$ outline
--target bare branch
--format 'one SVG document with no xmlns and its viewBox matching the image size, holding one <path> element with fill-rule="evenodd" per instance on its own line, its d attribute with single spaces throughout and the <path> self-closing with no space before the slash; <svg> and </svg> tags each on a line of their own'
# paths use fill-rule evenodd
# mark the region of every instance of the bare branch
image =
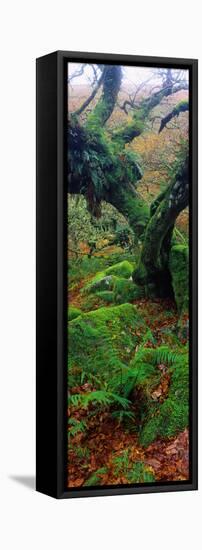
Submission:
<svg viewBox="0 0 202 550">
<path fill-rule="evenodd" d="M 104 69 L 98 81 L 97 80 L 97 84 L 90 95 L 83 103 L 80 107 L 80 108 L 75 111 L 74 114 L 75 115 L 79 116 L 88 106 L 94 98 L 96 95 L 101 85 L 102 84 L 104 79 L 104 74 L 105 72 Z"/>
<path fill-rule="evenodd" d="M 119 108 L 124 111 L 127 116 L 128 114 L 127 106 L 133 109 L 136 108 L 138 108 L 138 104 L 136 104 L 135 105 L 134 100 L 131 99 L 129 102 L 129 100 L 125 100 L 123 104 L 123 105 L 118 104 Z"/>
<path fill-rule="evenodd" d="M 73 73 L 73 74 L 69 76 L 68 80 L 68 84 L 69 83 L 74 79 L 78 77 L 83 75 L 85 68 L 88 65 L 86 64 L 81 64 L 79 69 Z"/>
<path fill-rule="evenodd" d="M 175 117 L 178 117 L 181 112 L 184 112 L 189 110 L 189 102 L 187 101 L 182 101 L 176 105 L 174 109 L 169 113 L 161 120 L 161 124 L 159 129 L 159 133 L 162 131 L 167 124 L 168 123 Z M 170 127 L 169 129 L 171 129 Z"/>
<path fill-rule="evenodd" d="M 188 90 L 188 81 L 184 79 L 179 81 L 175 74 L 172 73 L 172 70 L 168 69 L 162 69 L 159 74 L 163 79 L 163 86 L 157 91 L 147 97 L 142 99 L 136 106 L 135 101 L 133 107 L 132 106 L 132 102 L 124 102 L 122 107 L 124 111 L 128 114 L 126 107 L 128 105 L 133 108 L 134 112 L 133 119 L 127 124 L 123 127 L 117 130 L 113 133 L 112 139 L 117 140 L 125 144 L 131 142 L 133 139 L 141 134 L 145 128 L 145 122 L 149 115 L 149 113 L 163 101 L 171 95 L 181 90 Z M 175 117 L 177 113 L 174 115 Z"/>
</svg>

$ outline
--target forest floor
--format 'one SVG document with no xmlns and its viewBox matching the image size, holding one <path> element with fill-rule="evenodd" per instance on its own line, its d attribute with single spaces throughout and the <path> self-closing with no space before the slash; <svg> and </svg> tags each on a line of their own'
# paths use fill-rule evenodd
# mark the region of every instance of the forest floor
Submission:
<svg viewBox="0 0 202 550">
<path fill-rule="evenodd" d="M 85 430 L 79 431 L 69 438 L 68 453 L 68 487 L 73 487 L 122 484 L 129 484 L 128 474 L 135 463 L 144 466 L 146 477 L 142 476 L 142 481 L 179 481 L 189 479 L 189 436 L 187 427 L 182 431 L 178 432 L 172 437 L 159 437 L 146 447 L 139 443 L 136 430 L 132 425 L 131 421 L 125 424 L 112 416 L 110 407 L 105 407 L 95 414 L 95 408 L 93 402 L 86 407 L 72 406 L 68 409 L 69 418 L 76 424 L 85 422 Z M 165 345 L 172 348 L 173 342 L 173 333 L 178 322 L 178 317 L 175 304 L 170 300 L 140 298 L 131 301 L 140 313 L 148 328 L 152 331 L 153 339 L 144 345 L 149 348 Z M 82 291 L 95 274 L 88 274 L 78 279 L 78 272 L 71 282 L 68 295 L 69 305 L 82 310 L 85 305 L 85 295 Z M 170 372 L 162 365 L 158 366 L 162 370 L 160 383 L 153 390 L 152 399 L 164 401 L 168 394 L 170 383 Z M 71 389 L 71 395 L 78 394 L 83 395 L 96 390 L 91 382 L 87 382 L 76 385 Z M 117 248 L 110 246 L 97 254 L 103 256 L 103 260 L 113 256 L 113 252 L 117 254 Z M 132 400 L 131 409 L 132 413 L 136 414 L 136 408 L 137 392 Z M 100 309 L 100 300 L 95 300 L 91 306 L 93 310 Z M 187 338 L 182 335 L 180 339 L 181 345 L 186 344 Z M 105 304 L 109 308 L 111 304 Z"/>
</svg>

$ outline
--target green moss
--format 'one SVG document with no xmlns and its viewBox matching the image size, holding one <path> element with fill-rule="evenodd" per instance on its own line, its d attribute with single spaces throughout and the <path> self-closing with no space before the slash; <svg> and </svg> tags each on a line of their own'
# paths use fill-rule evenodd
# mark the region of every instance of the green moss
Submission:
<svg viewBox="0 0 202 550">
<path fill-rule="evenodd" d="M 114 291 L 114 302 L 118 304 L 129 302 L 130 302 L 136 299 L 144 297 L 144 293 L 143 289 L 135 285 L 133 281 L 121 278 L 116 278 L 114 282 L 113 293 Z"/>
<path fill-rule="evenodd" d="M 128 279 L 132 274 L 134 269 L 134 265 L 128 261 L 125 260 L 121 262 L 109 267 L 105 270 L 97 273 L 89 283 L 85 286 L 84 291 L 93 292 L 99 290 L 99 291 L 106 290 L 111 290 L 114 285 L 114 281 L 113 276 L 117 276 Z"/>
<path fill-rule="evenodd" d="M 105 273 L 107 275 L 111 274 L 125 278 L 129 278 L 132 274 L 134 267 L 134 265 L 128 261 L 126 260 L 122 262 L 121 262 L 110 267 L 106 269 Z"/>
<path fill-rule="evenodd" d="M 171 247 L 169 262 L 169 267 L 172 279 L 172 284 L 174 292 L 175 299 L 178 311 L 180 314 L 188 309 L 189 301 L 189 262 L 188 247 L 183 244 L 178 244 Z"/>
<path fill-rule="evenodd" d="M 147 272 L 145 267 L 143 263 L 140 257 L 140 259 L 139 263 L 137 267 L 134 271 L 133 274 L 133 281 L 139 285 L 146 286 L 147 280 Z"/>
<path fill-rule="evenodd" d="M 98 273 L 84 289 L 84 293 L 86 289 L 87 291 L 92 293 L 104 291 L 109 291 L 113 289 L 114 283 L 114 276 L 110 275 L 105 275 L 105 272 L 101 272 L 99 273 Z"/>
<path fill-rule="evenodd" d="M 84 289 L 84 293 L 87 292 L 87 294 L 94 293 L 98 298 L 103 300 L 109 303 L 120 304 L 127 303 L 144 296 L 144 289 L 135 285 L 131 278 L 133 270 L 133 264 L 125 260 L 106 269 L 105 271 L 97 273 L 95 277 L 88 283 Z"/>
<path fill-rule="evenodd" d="M 110 291 L 106 290 L 104 291 L 97 291 L 92 293 L 94 294 L 87 294 L 83 302 L 82 309 L 83 312 L 85 313 L 100 308 L 98 307 L 103 307 L 107 304 L 114 304 L 114 295 L 113 291 Z"/>
<path fill-rule="evenodd" d="M 68 274 L 69 290 L 73 290 L 79 282 L 89 276 L 92 276 L 104 269 L 106 265 L 106 261 L 103 257 L 99 257 L 93 256 L 89 259 L 88 256 L 81 256 L 78 263 L 69 259 L 68 270 Z"/>
<path fill-rule="evenodd" d="M 95 293 L 91 294 L 86 294 L 82 301 L 82 312 L 84 313 L 89 312 L 100 307 L 101 307 L 105 306 L 105 302 L 99 294 L 100 293 Z"/>
<path fill-rule="evenodd" d="M 99 298 L 103 301 L 107 303 L 113 304 L 114 302 L 114 295 L 113 291 L 100 291 L 102 292 L 98 292 L 97 291 L 96 296 Z"/>
<path fill-rule="evenodd" d="M 127 143 L 133 140 L 133 139 L 141 134 L 143 129 L 143 125 L 137 121 L 134 122 L 133 119 L 131 122 L 126 125 L 124 125 L 114 132 L 113 136 L 112 134 L 112 139 L 115 140 L 120 143 L 120 146 L 123 146 L 124 143 Z"/>
<path fill-rule="evenodd" d="M 166 196 L 167 192 L 167 186 L 165 182 L 162 182 L 163 188 L 163 190 L 159 194 L 153 201 L 150 206 L 150 212 L 151 218 L 154 215 L 156 211 L 160 204 Z"/>
<path fill-rule="evenodd" d="M 87 119 L 86 126 L 95 130 L 101 126 L 103 126 L 111 115 L 114 109 L 121 83 L 122 75 L 120 66 L 111 65 L 105 67 L 104 72 L 105 70 L 103 81 L 103 87 L 101 96 L 98 102 L 93 110 L 89 115 Z"/>
<path fill-rule="evenodd" d="M 136 193 L 131 188 L 126 185 L 119 185 L 112 185 L 111 198 L 111 203 L 116 207 L 118 211 L 122 213 L 128 221 L 135 235 L 139 237 L 139 236 L 143 235 L 146 226 L 149 220 L 149 208 L 146 202 Z"/>
<path fill-rule="evenodd" d="M 70 321 L 76 318 L 80 315 L 81 315 L 82 311 L 79 309 L 73 306 L 69 306 L 68 309 L 68 320 Z"/>
<path fill-rule="evenodd" d="M 181 112 L 184 112 L 188 110 L 189 108 L 189 102 L 186 100 L 181 100 L 175 107 L 173 111 L 174 114 L 178 116 Z"/>
<path fill-rule="evenodd" d="M 92 293 L 93 291 L 93 295 L 90 295 L 84 302 L 83 311 L 90 311 L 96 306 L 102 307 L 105 303 L 110 304 L 120 304 L 129 303 L 136 299 L 142 298 L 144 296 L 144 292 L 142 288 L 137 286 L 131 281 L 126 279 L 120 278 L 114 276 L 111 283 L 110 281 L 107 288 L 111 288 L 111 290 L 102 290 L 106 284 L 106 279 L 103 279 L 90 288 Z"/>
<path fill-rule="evenodd" d="M 131 142 L 134 138 L 138 136 L 143 132 L 145 124 L 144 118 L 144 114 L 141 110 L 137 113 L 136 113 L 130 121 L 122 126 L 112 134 L 112 140 L 113 140 L 117 141 L 123 148 L 123 144 Z"/>
<path fill-rule="evenodd" d="M 129 304 L 122 305 L 108 308 L 104 307 L 82 315 L 69 323 L 68 337 L 69 343 L 68 380 L 69 387 L 79 383 L 82 375 L 82 379 L 88 381 L 93 380 L 98 389 L 103 387 L 107 383 L 109 388 L 114 389 L 110 385 L 114 376 L 118 377 L 118 381 L 121 381 L 122 371 L 130 360 L 136 346 L 140 343 L 142 336 L 146 331 L 146 326 L 141 316 L 133 305 Z M 99 384 L 96 378 L 99 377 Z"/>
</svg>

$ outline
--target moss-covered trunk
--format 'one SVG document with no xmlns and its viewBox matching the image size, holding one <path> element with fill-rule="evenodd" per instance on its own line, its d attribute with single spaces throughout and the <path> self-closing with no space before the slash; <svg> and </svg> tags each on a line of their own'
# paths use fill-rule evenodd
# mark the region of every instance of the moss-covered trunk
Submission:
<svg viewBox="0 0 202 550">
<path fill-rule="evenodd" d="M 177 217 L 182 210 L 187 207 L 189 196 L 189 180 L 188 159 L 186 158 L 178 169 L 174 179 L 165 192 L 160 195 L 151 209 L 151 218 L 145 232 L 145 237 L 140 260 L 139 265 L 133 276 L 135 282 L 145 286 L 149 295 L 169 296 L 172 292 L 171 278 L 169 268 L 169 256 L 170 252 L 173 228 Z"/>
<path fill-rule="evenodd" d="M 121 66 L 117 66 L 109 65 L 104 68 L 103 79 L 103 88 L 101 96 L 97 104 L 93 110 L 88 117 L 86 125 L 89 128 L 93 128 L 97 131 L 99 127 L 103 127 L 107 121 L 110 117 L 114 109 L 116 102 L 121 83 L 122 75 Z"/>
<path fill-rule="evenodd" d="M 149 220 L 149 210 L 148 206 L 144 200 L 140 196 L 134 187 L 134 186 L 129 183 L 125 184 L 116 181 L 116 184 L 111 186 L 110 191 L 108 195 L 108 200 L 128 221 L 133 232 L 136 237 L 141 237 Z"/>
<path fill-rule="evenodd" d="M 94 130 L 82 126 L 76 121 L 72 120 L 69 125 L 68 148 L 68 192 L 74 194 L 83 194 L 86 198 L 89 210 L 93 216 L 99 217 L 101 208 L 101 202 L 105 201 L 113 205 L 121 213 L 126 217 L 134 233 L 138 237 L 142 235 L 149 220 L 149 209 L 146 203 L 139 195 L 136 189 L 137 182 L 141 179 L 142 173 L 135 156 L 124 151 L 121 154 L 109 146 L 104 132 L 96 134 Z"/>
</svg>

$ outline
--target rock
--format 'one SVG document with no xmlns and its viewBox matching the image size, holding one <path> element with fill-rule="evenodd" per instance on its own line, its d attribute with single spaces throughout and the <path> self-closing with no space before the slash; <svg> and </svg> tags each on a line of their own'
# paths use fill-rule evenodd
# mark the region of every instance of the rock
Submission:
<svg viewBox="0 0 202 550">
<path fill-rule="evenodd" d="M 123 261 L 118 263 L 114 265 L 109 267 L 105 270 L 101 272 L 98 272 L 92 280 L 88 283 L 84 289 L 84 292 L 93 292 L 98 289 L 101 290 L 110 290 L 110 288 L 108 284 L 108 281 L 113 281 L 107 278 L 115 276 L 120 277 L 125 279 L 129 279 L 131 277 L 134 270 L 134 265 L 126 260 Z M 102 285 L 102 280 L 103 282 L 104 288 Z M 98 284 L 99 282 L 100 286 L 96 284 Z"/>
</svg>

